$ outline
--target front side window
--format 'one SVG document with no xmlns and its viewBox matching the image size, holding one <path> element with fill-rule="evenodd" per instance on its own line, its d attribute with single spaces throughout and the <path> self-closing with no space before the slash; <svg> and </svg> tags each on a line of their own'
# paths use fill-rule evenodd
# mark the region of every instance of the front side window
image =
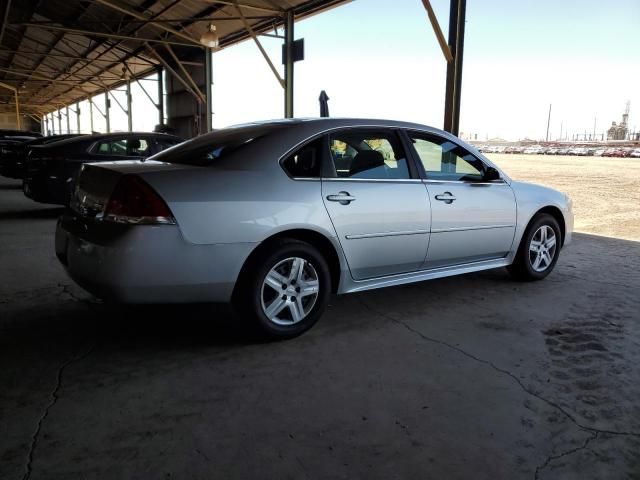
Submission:
<svg viewBox="0 0 640 480">
<path fill-rule="evenodd" d="M 146 139 L 130 138 L 122 138 L 99 142 L 94 151 L 99 154 L 114 156 L 134 156 L 143 157 L 149 155 L 149 144 Z"/>
<path fill-rule="evenodd" d="M 360 179 L 407 179 L 411 178 L 406 157 L 399 138 L 395 132 L 373 131 L 353 129 L 332 134 L 330 138 L 330 150 L 337 177 Z"/>
<path fill-rule="evenodd" d="M 458 145 L 444 138 L 425 136 L 409 132 L 409 137 L 424 168 L 428 179 L 462 181 L 482 181 L 484 177 L 485 167 L 483 162 Z"/>
<path fill-rule="evenodd" d="M 296 151 L 287 157 L 282 162 L 282 166 L 291 177 L 298 178 L 316 178 L 320 176 L 321 158 L 323 147 L 323 142 L 326 141 L 326 137 L 322 137 L 307 144 Z"/>
</svg>

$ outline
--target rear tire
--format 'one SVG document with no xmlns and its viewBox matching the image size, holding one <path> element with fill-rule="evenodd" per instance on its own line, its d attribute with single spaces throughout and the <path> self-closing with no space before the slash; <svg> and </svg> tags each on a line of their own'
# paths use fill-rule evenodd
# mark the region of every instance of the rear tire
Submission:
<svg viewBox="0 0 640 480">
<path fill-rule="evenodd" d="M 244 273 L 234 299 L 236 309 L 247 323 L 260 335 L 273 340 L 293 338 L 300 335 L 312 327 L 320 318 L 327 306 L 331 290 L 330 272 L 326 261 L 317 249 L 308 243 L 292 239 L 282 239 L 266 247 L 250 265 Z"/>
<path fill-rule="evenodd" d="M 554 268 L 558 258 L 562 241 L 560 226 L 554 217 L 545 213 L 539 213 L 532 219 L 523 236 L 514 260 L 513 264 L 507 267 L 511 275 L 518 280 L 525 281 L 535 281 L 544 279 Z"/>
</svg>

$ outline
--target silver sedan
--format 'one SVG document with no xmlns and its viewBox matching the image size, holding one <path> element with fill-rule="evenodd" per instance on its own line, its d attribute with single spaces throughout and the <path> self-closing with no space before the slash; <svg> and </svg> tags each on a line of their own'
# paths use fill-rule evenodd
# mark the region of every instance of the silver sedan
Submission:
<svg viewBox="0 0 640 480">
<path fill-rule="evenodd" d="M 169 149 L 144 162 L 129 161 L 83 165 L 68 212 L 59 219 L 56 235 L 56 254 L 74 280 L 96 296 L 129 303 L 172 302 L 232 302 L 246 320 L 270 337 L 283 338 L 297 336 L 312 326 L 323 313 L 331 293 L 342 294 L 507 266 L 517 280 L 540 280 L 552 272 L 562 246 L 570 243 L 573 225 L 572 203 L 566 195 L 545 187 L 514 181 L 472 146 L 440 130 L 417 124 L 392 121 L 352 119 L 309 119 L 246 124 L 213 132 Z"/>
</svg>

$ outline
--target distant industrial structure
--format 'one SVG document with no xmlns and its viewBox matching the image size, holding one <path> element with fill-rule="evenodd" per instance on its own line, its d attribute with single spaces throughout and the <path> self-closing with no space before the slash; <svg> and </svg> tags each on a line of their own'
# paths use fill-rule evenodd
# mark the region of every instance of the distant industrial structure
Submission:
<svg viewBox="0 0 640 480">
<path fill-rule="evenodd" d="M 627 140 L 627 136 L 629 132 L 628 123 L 628 119 L 630 108 L 630 101 L 627 101 L 624 112 L 622 116 L 622 122 L 618 125 L 614 120 L 611 126 L 607 132 L 607 140 Z"/>
</svg>

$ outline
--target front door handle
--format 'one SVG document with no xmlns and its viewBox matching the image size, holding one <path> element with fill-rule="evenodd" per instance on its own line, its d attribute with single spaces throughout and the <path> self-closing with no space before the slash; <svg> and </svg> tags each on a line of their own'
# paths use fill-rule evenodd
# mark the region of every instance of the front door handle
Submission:
<svg viewBox="0 0 640 480">
<path fill-rule="evenodd" d="M 450 192 L 445 192 L 442 194 L 436 195 L 435 198 L 436 200 L 443 201 L 447 204 L 451 204 L 457 198 Z"/>
<path fill-rule="evenodd" d="M 346 191 L 342 191 L 337 194 L 331 195 L 329 195 L 326 197 L 328 201 L 338 202 L 343 205 L 347 205 L 351 202 L 356 200 L 356 198 L 352 196 L 347 192 Z"/>
</svg>

